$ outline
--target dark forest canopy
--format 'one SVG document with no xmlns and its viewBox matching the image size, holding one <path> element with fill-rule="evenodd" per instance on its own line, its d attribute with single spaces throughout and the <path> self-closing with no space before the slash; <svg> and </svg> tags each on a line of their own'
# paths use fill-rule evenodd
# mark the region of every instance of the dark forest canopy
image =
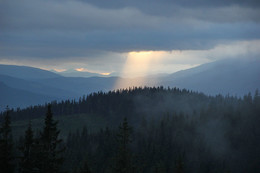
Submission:
<svg viewBox="0 0 260 173">
<path fill-rule="evenodd" d="M 132 87 L 134 88 L 115 90 L 116 91 L 102 92 L 102 91 L 90 94 L 82 97 L 77 100 L 67 100 L 59 102 L 55 101 L 51 102 L 54 115 L 57 116 L 87 113 L 91 113 L 111 119 L 112 118 L 118 118 L 118 116 L 126 116 L 134 114 L 150 114 L 158 116 L 158 114 L 174 112 L 179 113 L 181 112 L 186 114 L 190 114 L 194 112 L 198 112 L 210 105 L 215 106 L 216 108 L 227 104 L 232 107 L 238 107 L 246 101 L 253 101 L 255 95 L 257 95 L 258 91 L 254 96 L 250 93 L 243 98 L 239 98 L 227 95 L 227 96 L 218 95 L 214 97 L 212 96 L 207 96 L 202 93 L 194 92 L 185 89 L 156 87 Z M 17 108 L 16 110 L 10 110 L 12 116 L 12 120 L 19 120 L 32 119 L 42 117 L 45 115 L 45 111 L 48 104 L 43 105 L 31 106 L 24 109 Z M 2 117 L 3 113 L 1 113 L 0 117 Z"/>
<path fill-rule="evenodd" d="M 78 101 L 72 100 L 63 101 L 59 103 L 55 102 L 52 103 L 52 114 L 57 117 L 58 115 L 61 119 L 67 115 L 71 115 L 76 120 L 78 115 L 102 117 L 107 123 L 97 131 L 91 132 L 87 126 L 74 132 L 69 133 L 64 141 L 66 149 L 63 154 L 64 161 L 61 170 L 69 172 L 149 172 L 181 172 L 202 173 L 211 172 L 215 173 L 222 172 L 232 172 L 241 173 L 260 172 L 260 152 L 259 148 L 260 144 L 260 97 L 257 90 L 254 95 L 250 93 L 242 98 L 218 95 L 214 97 L 195 92 L 174 88 L 152 87 L 154 88 L 147 87 L 143 88 L 133 88 L 122 90 L 111 91 L 106 93 L 102 92 L 95 93 L 82 97 Z M 8 112 L 12 121 L 37 119 L 43 119 L 49 105 L 43 105 L 20 110 L 12 110 Z M 14 155 L 19 155 L 19 151 L 16 151 Z M 60 128 L 61 133 L 66 129 Z M 15 146 L 21 143 L 16 141 Z M 2 116 L 7 115 L 3 112 Z"/>
</svg>

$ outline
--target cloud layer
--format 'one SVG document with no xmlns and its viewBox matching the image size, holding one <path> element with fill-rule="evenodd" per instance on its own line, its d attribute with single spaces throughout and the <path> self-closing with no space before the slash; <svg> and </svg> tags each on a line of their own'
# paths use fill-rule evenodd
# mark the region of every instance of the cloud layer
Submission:
<svg viewBox="0 0 260 173">
<path fill-rule="evenodd" d="M 124 53 L 132 51 L 144 51 L 201 50 L 213 49 L 219 45 L 227 44 L 232 44 L 236 42 L 250 41 L 255 44 L 260 43 L 254 40 L 260 40 L 260 1 L 254 0 L 215 0 L 211 1 L 199 0 L 164 0 L 160 1 L 156 0 L 110 0 L 112 1 L 102 0 L 98 1 L 94 0 L 20 0 L 5 1 L 0 1 L 0 61 L 20 61 L 29 60 L 45 62 L 52 61 L 58 63 L 87 61 L 88 63 L 97 64 L 119 62 L 123 61 Z"/>
</svg>

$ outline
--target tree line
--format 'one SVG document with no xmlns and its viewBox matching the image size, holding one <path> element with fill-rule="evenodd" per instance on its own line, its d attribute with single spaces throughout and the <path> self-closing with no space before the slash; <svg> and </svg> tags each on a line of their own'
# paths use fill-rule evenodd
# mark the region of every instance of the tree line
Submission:
<svg viewBox="0 0 260 173">
<path fill-rule="evenodd" d="M 43 129 L 36 135 L 32 129 L 31 123 L 28 124 L 28 128 L 26 129 L 24 137 L 21 137 L 19 141 L 14 142 L 12 138 L 11 124 L 9 110 L 7 109 L 5 113 L 3 122 L 0 131 L 0 168 L 1 172 L 8 173 L 16 172 L 27 173 L 33 172 L 38 173 L 42 173 L 51 172 L 49 173 L 59 172 L 61 166 L 63 161 L 63 158 L 61 154 L 65 151 L 65 145 L 62 145 L 62 139 L 59 139 L 59 131 L 57 128 L 57 124 L 58 122 L 53 119 L 53 115 L 51 111 L 51 105 L 49 105 L 45 117 Z"/>
<path fill-rule="evenodd" d="M 53 109 L 56 105 L 56 111 L 63 107 L 65 102 L 42 106 L 45 110 L 44 125 L 40 132 L 34 131 L 29 123 L 24 136 L 18 140 L 12 140 L 10 115 L 16 117 L 19 113 L 12 111 L 4 112 L 1 119 L 2 125 L 0 131 L 0 154 L 1 158 L 0 169 L 6 172 L 69 172 L 73 173 L 92 172 L 106 172 L 110 173 L 119 172 L 148 172 L 170 172 L 177 173 L 186 172 L 203 173 L 234 172 L 238 173 L 249 172 L 258 172 L 260 168 L 260 126 L 260 98 L 257 90 L 253 97 L 250 93 L 242 98 L 238 98 L 230 96 L 207 96 L 203 94 L 174 88 L 169 89 L 159 88 L 137 88 L 104 93 L 94 93 L 73 103 L 70 112 L 82 110 L 86 112 L 86 117 L 90 113 L 108 118 L 111 122 L 108 127 L 103 128 L 96 132 L 92 132 L 86 127 L 70 134 L 62 141 L 59 137 L 60 132 L 57 128 L 57 122 L 53 118 Z M 30 110 L 37 111 L 38 107 Z M 57 116 L 63 116 L 59 112 Z"/>
<path fill-rule="evenodd" d="M 10 114 L 8 108 L 5 113 L 3 119 L 0 129 L 0 170 L 4 173 L 11 173 L 15 172 L 24 173 L 50 173 L 69 172 L 63 164 L 65 157 L 70 151 L 66 153 L 66 147 L 71 148 L 70 145 L 75 145 L 78 138 L 73 141 L 69 141 L 74 137 L 70 136 L 66 145 L 59 137 L 60 132 L 57 128 L 58 121 L 54 121 L 51 109 L 51 104 L 48 104 L 47 110 L 44 121 L 43 130 L 35 134 L 31 126 L 31 122 L 30 121 L 23 137 L 20 138 L 15 145 L 12 136 Z M 123 123 L 119 126 L 119 130 L 117 134 L 117 144 L 118 150 L 113 158 L 115 161 L 115 165 L 110 167 L 112 172 L 129 172 L 129 170 L 134 171 L 134 167 L 130 164 L 131 156 L 129 149 L 130 137 L 131 130 L 125 117 Z M 74 165 L 73 172 L 81 173 L 92 172 L 87 159 L 85 158 Z M 82 136 L 86 137 L 88 134 L 85 129 L 83 129 Z M 107 127 L 107 132 L 109 131 Z"/>
</svg>

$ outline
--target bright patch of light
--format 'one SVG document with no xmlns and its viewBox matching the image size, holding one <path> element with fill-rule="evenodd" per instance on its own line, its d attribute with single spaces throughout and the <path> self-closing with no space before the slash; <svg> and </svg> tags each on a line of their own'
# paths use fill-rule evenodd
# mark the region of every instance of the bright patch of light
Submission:
<svg viewBox="0 0 260 173">
<path fill-rule="evenodd" d="M 98 73 L 105 76 L 111 75 L 110 74 L 112 73 Z"/>
<path fill-rule="evenodd" d="M 91 70 L 85 69 L 87 68 L 76 68 L 75 70 L 79 72 L 84 72 L 95 73 L 105 76 L 107 76 L 111 74 L 110 72 L 102 72 Z"/>
<path fill-rule="evenodd" d="M 86 69 L 82 68 L 76 68 L 75 70 L 79 72 L 90 72 Z"/>
<path fill-rule="evenodd" d="M 60 69 L 54 68 L 56 69 L 52 69 L 57 72 L 63 72 L 67 70 L 65 69 Z"/>
<path fill-rule="evenodd" d="M 123 69 L 121 73 L 121 76 L 128 77 L 136 77 L 135 79 L 127 80 L 123 79 L 119 79 L 116 84 L 114 88 L 125 88 L 135 86 L 141 86 L 145 85 L 146 81 L 146 77 L 144 76 L 148 75 L 151 70 L 152 70 L 153 64 L 159 64 L 160 60 L 163 55 L 164 51 L 143 51 L 139 52 L 130 52 L 128 53 L 126 62 Z"/>
<path fill-rule="evenodd" d="M 164 51 L 143 51 L 139 52 L 129 52 L 127 56 L 127 59 L 122 72 L 121 71 L 121 76 L 130 77 L 138 77 L 148 75 L 150 70 L 152 70 L 151 67 L 152 64 L 159 64 L 161 57 L 163 57 Z"/>
</svg>

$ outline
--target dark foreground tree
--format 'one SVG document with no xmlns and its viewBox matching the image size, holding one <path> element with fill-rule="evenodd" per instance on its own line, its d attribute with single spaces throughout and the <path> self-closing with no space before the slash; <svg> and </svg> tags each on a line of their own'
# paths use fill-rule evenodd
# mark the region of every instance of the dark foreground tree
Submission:
<svg viewBox="0 0 260 173">
<path fill-rule="evenodd" d="M 64 152 L 64 148 L 62 145 L 62 141 L 63 140 L 59 139 L 59 135 L 60 131 L 57 128 L 57 121 L 54 121 L 53 116 L 51 109 L 51 105 L 48 105 L 48 109 L 46 114 L 44 126 L 43 131 L 40 135 L 39 139 L 36 140 L 36 142 L 35 149 L 39 151 L 37 157 L 35 165 L 38 171 L 38 172 L 45 173 L 56 173 L 60 172 L 61 166 L 63 162 L 64 158 L 63 160 L 62 153 Z"/>
<path fill-rule="evenodd" d="M 184 171 L 184 165 L 182 157 L 179 157 L 178 161 L 177 159 L 176 168 L 176 173 L 183 173 Z"/>
<path fill-rule="evenodd" d="M 4 116 L 2 124 L 0 128 L 0 172 L 6 173 L 10 173 L 14 172 L 14 166 L 12 162 L 13 160 L 13 155 L 12 151 L 13 147 L 13 142 L 12 137 L 10 123 L 11 123 L 8 106 Z"/>
<path fill-rule="evenodd" d="M 115 159 L 115 172 L 122 173 L 126 173 L 133 172 L 132 157 L 129 145 L 131 141 L 130 137 L 132 129 L 129 126 L 126 118 L 125 117 L 123 122 L 119 127 L 119 132 L 117 136 L 118 147 L 118 151 L 117 155 Z"/>
<path fill-rule="evenodd" d="M 34 163 L 35 159 L 34 156 L 36 151 L 34 150 L 34 146 L 33 131 L 31 126 L 31 122 L 30 122 L 26 131 L 25 130 L 25 135 L 23 144 L 19 149 L 21 150 L 22 154 L 21 158 L 20 159 L 19 168 L 19 172 L 24 173 L 33 173 L 34 171 Z"/>
<path fill-rule="evenodd" d="M 83 163 L 82 167 L 80 168 L 79 173 L 91 173 L 91 170 L 88 163 L 88 162 L 87 158 Z"/>
</svg>

